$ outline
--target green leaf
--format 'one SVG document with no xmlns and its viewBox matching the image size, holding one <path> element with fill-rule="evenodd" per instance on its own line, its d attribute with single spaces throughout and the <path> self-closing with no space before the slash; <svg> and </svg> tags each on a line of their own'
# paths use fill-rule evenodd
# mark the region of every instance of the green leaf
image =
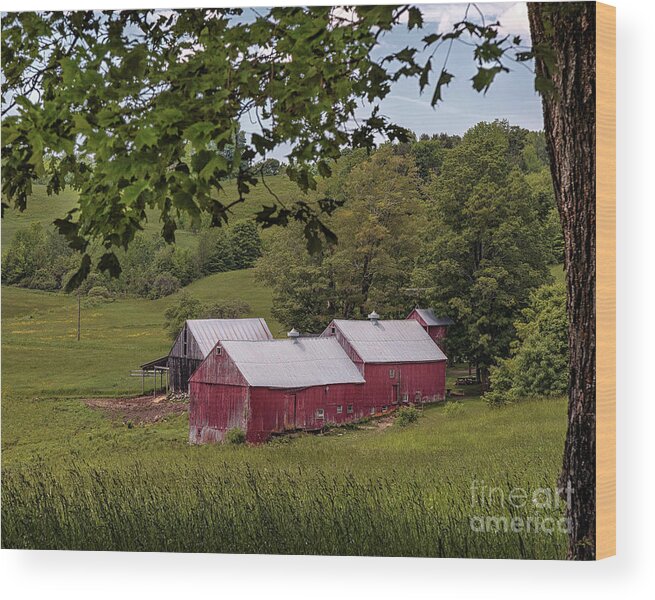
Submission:
<svg viewBox="0 0 655 600">
<path fill-rule="evenodd" d="M 473 87 L 476 91 L 486 93 L 490 87 L 496 75 L 504 69 L 499 66 L 489 68 L 478 67 L 478 72 L 472 79 L 472 83 Z"/>
<path fill-rule="evenodd" d="M 141 128 L 138 132 L 135 137 L 135 145 L 138 150 L 140 150 L 144 147 L 150 147 L 154 146 L 157 142 L 158 138 L 156 131 L 153 129 L 148 127 L 146 128 Z"/>
<path fill-rule="evenodd" d="M 140 180 L 130 185 L 123 189 L 122 198 L 126 205 L 130 205 L 134 204 L 139 197 L 143 191 L 149 188 L 149 180 Z"/>
<path fill-rule="evenodd" d="M 435 106 L 438 102 L 443 100 L 442 95 L 442 90 L 443 86 L 448 86 L 454 77 L 451 73 L 447 72 L 446 69 L 442 69 L 438 80 L 435 89 L 431 102 L 431 106 Z"/>
<path fill-rule="evenodd" d="M 91 258 L 88 254 L 84 254 L 79 268 L 71 277 L 68 281 L 65 287 L 65 292 L 71 292 L 78 288 L 87 277 L 90 272 L 91 266 Z"/>
<path fill-rule="evenodd" d="M 119 276 L 122 270 L 118 259 L 113 252 L 108 252 L 103 254 L 98 263 L 98 269 L 103 272 L 108 272 L 111 276 L 115 277 Z"/>
<path fill-rule="evenodd" d="M 410 7 L 408 11 L 408 28 L 411 30 L 415 28 L 421 28 L 423 25 L 423 17 L 421 11 L 418 7 Z"/>
</svg>

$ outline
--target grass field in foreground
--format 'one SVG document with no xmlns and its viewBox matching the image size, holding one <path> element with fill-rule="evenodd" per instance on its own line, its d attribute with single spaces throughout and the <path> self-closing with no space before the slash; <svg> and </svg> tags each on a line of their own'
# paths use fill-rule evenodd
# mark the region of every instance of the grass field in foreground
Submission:
<svg viewBox="0 0 655 600">
<path fill-rule="evenodd" d="M 133 428 L 109 424 L 96 414 L 83 420 L 83 407 L 74 401 L 41 401 L 44 415 L 58 402 L 63 402 L 67 421 L 74 421 L 81 430 L 74 439 L 66 438 L 71 426 L 60 427 L 63 420 L 48 425 L 60 432 L 56 454 L 38 460 L 38 444 L 30 461 L 6 461 L 3 476 L 2 547 L 167 551 L 190 551 L 313 554 L 563 558 L 566 538 L 561 532 L 507 532 L 499 524 L 484 532 L 473 529 L 470 519 L 481 516 L 535 523 L 561 518 L 561 510 L 553 503 L 541 509 L 528 500 L 523 508 L 514 509 L 506 503 L 511 489 L 522 488 L 530 496 L 555 485 L 565 428 L 565 401 L 531 401 L 490 411 L 479 399 L 472 399 L 453 412 L 443 405 L 427 408 L 418 422 L 410 426 L 337 431 L 321 436 L 306 434 L 294 439 L 284 438 L 259 447 L 208 446 L 194 447 L 186 445 L 186 419 L 180 416 L 167 423 Z M 496 489 L 491 497 L 472 495 L 473 482 Z"/>
</svg>

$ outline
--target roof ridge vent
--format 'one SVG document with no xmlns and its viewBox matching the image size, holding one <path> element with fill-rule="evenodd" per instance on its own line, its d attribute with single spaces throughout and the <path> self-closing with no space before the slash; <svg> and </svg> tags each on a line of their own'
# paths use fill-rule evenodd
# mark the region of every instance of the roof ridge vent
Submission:
<svg viewBox="0 0 655 600">
<path fill-rule="evenodd" d="M 287 333 L 287 337 L 291 339 L 295 342 L 296 342 L 300 335 L 299 331 L 298 331 L 294 328 L 293 328 Z"/>
<path fill-rule="evenodd" d="M 380 317 L 378 313 L 374 311 L 368 315 L 368 319 L 370 320 L 373 325 L 377 325 Z"/>
</svg>

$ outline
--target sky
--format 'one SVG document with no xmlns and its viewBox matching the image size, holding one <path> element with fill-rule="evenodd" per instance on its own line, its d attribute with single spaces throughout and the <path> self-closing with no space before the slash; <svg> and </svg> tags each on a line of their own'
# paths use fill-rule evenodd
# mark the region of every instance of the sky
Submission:
<svg viewBox="0 0 655 600">
<path fill-rule="evenodd" d="M 534 90 L 534 78 L 531 65 L 510 62 L 511 73 L 499 73 L 487 94 L 478 93 L 472 88 L 470 79 L 476 71 L 471 47 L 455 41 L 448 59 L 448 71 L 456 77 L 443 92 L 444 101 L 435 108 L 430 107 L 433 87 L 429 87 L 420 95 L 417 79 L 405 79 L 395 83 L 390 93 L 380 104 L 382 113 L 395 123 L 414 131 L 417 135 L 438 133 L 461 134 L 478 122 L 505 118 L 512 124 L 535 130 L 544 129 L 540 99 Z M 451 31 L 454 23 L 463 19 L 467 3 L 458 4 L 420 5 L 425 21 L 423 29 L 410 31 L 403 24 L 383 36 L 378 53 L 383 56 L 409 45 L 422 47 L 421 39 L 430 33 Z M 500 21 L 502 34 L 520 35 L 525 45 L 530 45 L 527 5 L 523 2 L 477 4 L 487 22 Z M 443 44 L 433 62 L 438 73 L 446 56 L 447 44 Z M 283 161 L 288 149 L 281 146 L 270 155 Z M 246 119 L 241 126 L 248 132 L 255 129 Z M 358 116 L 368 115 L 371 107 L 363 107 Z M 474 20 L 472 11 L 468 18 Z"/>
</svg>

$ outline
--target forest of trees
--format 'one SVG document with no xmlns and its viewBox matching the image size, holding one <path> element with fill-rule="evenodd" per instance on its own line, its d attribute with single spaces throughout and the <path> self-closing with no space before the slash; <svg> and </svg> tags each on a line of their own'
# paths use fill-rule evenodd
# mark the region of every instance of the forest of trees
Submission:
<svg viewBox="0 0 655 600">
<path fill-rule="evenodd" d="M 431 307 L 455 320 L 446 344 L 450 359 L 468 361 L 476 367 L 481 380 L 487 384 L 491 367 L 509 356 L 511 345 L 518 335 L 516 326 L 535 289 L 551 280 L 549 267 L 562 262 L 563 241 L 552 189 L 543 135 L 513 126 L 504 121 L 477 124 L 462 137 L 439 135 L 397 145 L 386 144 L 369 156 L 365 151 L 353 151 L 338 160 L 332 174 L 319 191 L 344 203 L 326 222 L 338 237 L 338 244 L 311 255 L 299 241 L 300 229 L 291 226 L 269 238 L 257 267 L 259 278 L 274 290 L 273 315 L 286 326 L 312 332 L 319 331 L 333 318 L 363 318 L 374 309 L 385 318 L 402 318 L 417 304 Z"/>
</svg>

